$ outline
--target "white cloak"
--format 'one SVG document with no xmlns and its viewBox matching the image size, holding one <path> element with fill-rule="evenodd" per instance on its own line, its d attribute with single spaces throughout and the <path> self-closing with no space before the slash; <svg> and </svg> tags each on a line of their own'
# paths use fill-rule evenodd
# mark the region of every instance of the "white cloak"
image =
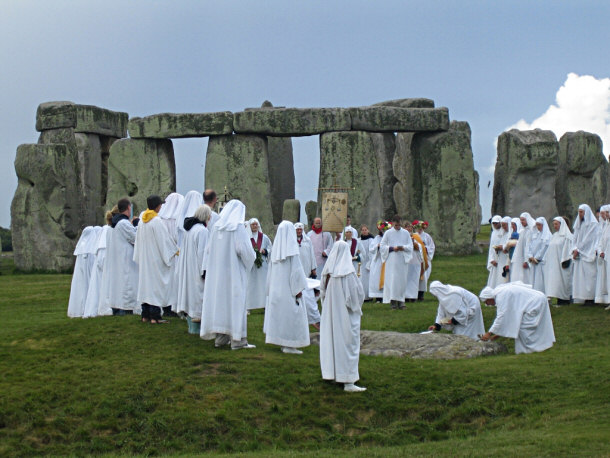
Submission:
<svg viewBox="0 0 610 458">
<path fill-rule="evenodd" d="M 594 300 L 597 274 L 597 265 L 596 252 L 599 236 L 599 225 L 588 205 L 582 205 L 587 208 L 584 221 L 577 216 L 574 225 L 574 230 L 572 251 L 577 249 L 580 255 L 572 262 L 573 266 L 572 289 L 573 301 L 576 303 L 582 303 L 586 300 Z"/>
<path fill-rule="evenodd" d="M 225 334 L 231 336 L 232 340 L 240 340 L 247 336 L 246 290 L 249 270 L 253 267 L 255 255 L 250 242 L 250 232 L 241 224 L 232 225 L 228 230 L 224 228 L 222 216 L 214 226 L 210 234 L 208 245 L 205 256 L 204 267 L 206 271 L 206 282 L 203 299 L 203 308 L 201 320 L 201 338 L 208 340 L 214 339 L 216 333 Z M 245 213 L 245 207 L 243 214 L 237 218 L 243 220 Z M 227 210 L 226 206 L 223 211 Z"/>
<path fill-rule="evenodd" d="M 389 303 L 393 300 L 397 301 L 404 302 L 407 285 L 407 275 L 409 262 L 412 258 L 413 246 L 411 235 L 408 231 L 402 228 L 398 230 L 392 228 L 387 230 L 382 239 L 380 247 L 381 257 L 382 261 L 386 264 L 385 269 L 383 295 L 383 303 Z M 403 247 L 405 251 L 390 251 L 390 249 L 398 246 Z"/>
<path fill-rule="evenodd" d="M 555 341 L 554 331 L 548 301 L 546 295 L 525 285 L 513 283 L 497 288 L 495 298 L 497 311 L 495 320 L 489 331 L 501 336 L 515 339 L 515 354 L 523 353 L 540 352 L 551 347 Z"/>
<path fill-rule="evenodd" d="M 370 268 L 371 258 L 370 247 L 374 239 L 370 238 L 363 241 L 360 237 L 359 241 L 362 247 L 361 257 L 361 261 L 360 280 L 362 284 L 364 292 L 364 300 L 368 300 L 370 298 L 369 293 L 369 288 Z"/>
<path fill-rule="evenodd" d="M 378 235 L 369 243 L 370 268 L 368 289 L 369 289 L 369 298 L 383 298 L 383 289 L 379 288 L 380 277 L 382 265 L 380 246 L 382 240 L 382 236 Z M 365 288 L 367 286 L 363 284 Z"/>
<path fill-rule="evenodd" d="M 565 300 L 569 300 L 571 296 L 572 282 L 572 255 L 571 251 L 572 239 L 572 235 L 568 229 L 566 234 L 562 236 L 559 232 L 555 232 L 552 237 L 546 252 L 544 267 L 545 289 L 545 293 L 547 297 L 553 297 Z M 570 261 L 568 268 L 562 268 L 562 263 L 566 261 Z"/>
<path fill-rule="evenodd" d="M 610 302 L 609 291 L 608 291 L 610 283 L 609 280 L 610 272 L 610 268 L 608 265 L 608 258 L 610 255 L 610 223 L 606 222 L 601 223 L 602 229 L 597 248 L 597 255 L 596 259 L 597 263 L 597 271 L 595 297 L 595 302 L 599 304 L 606 304 Z M 600 257 L 603 252 L 604 257 Z"/>
<path fill-rule="evenodd" d="M 303 234 L 301 242 L 299 246 L 299 257 L 306 277 L 311 276 L 311 271 L 317 268 L 313 247 L 310 240 L 307 235 Z M 313 290 L 308 289 L 303 291 L 303 295 L 302 300 L 305 305 L 307 311 L 308 323 L 313 324 L 320 322 L 320 314 L 317 301 Z M 316 272 L 316 276 L 320 276 L 322 272 Z"/>
<path fill-rule="evenodd" d="M 441 282 L 432 282 L 429 291 L 439 299 L 439 305 L 436 318 L 435 323 L 443 325 L 452 318 L 459 323 L 452 326 L 453 333 L 457 335 L 464 335 L 475 340 L 479 340 L 478 336 L 485 333 L 484 323 L 479 299 L 477 296 L 463 288 L 450 285 L 444 285 L 440 288 L 441 292 L 435 286 Z"/>
<path fill-rule="evenodd" d="M 487 284 L 488 287 L 493 288 L 498 284 L 498 278 L 502 279 L 501 275 L 502 271 L 502 268 L 500 263 L 499 254 L 493 247 L 502 245 L 502 242 L 505 237 L 505 232 L 502 228 L 498 229 L 492 229 L 492 232 L 490 236 L 490 240 L 488 252 L 487 267 L 489 272 Z M 492 265 L 492 261 L 496 261 L 497 266 Z"/>
<path fill-rule="evenodd" d="M 177 245 L 168 232 L 166 226 L 159 217 L 155 217 L 148 222 L 140 221 L 135 242 L 133 259 L 139 266 L 138 287 L 138 302 L 160 307 L 165 307 L 169 305 L 170 297 L 170 285 L 172 281 L 172 266 L 178 251 Z"/>
<path fill-rule="evenodd" d="M 421 265 L 423 261 L 422 249 L 421 245 L 419 250 L 413 250 L 413 255 L 408 264 L 407 279 L 405 293 L 405 299 L 417 299 L 420 288 Z M 420 245 L 418 242 L 412 239 L 414 244 Z"/>
<path fill-rule="evenodd" d="M 112 229 L 108 224 L 102 227 L 97 240 L 95 258 L 95 264 L 92 270 L 84 308 L 83 318 L 98 317 L 99 311 L 102 278 L 106 252 L 106 247 L 108 232 Z"/>
<path fill-rule="evenodd" d="M 317 234 L 312 230 L 307 233 L 307 235 L 311 241 L 314 250 L 314 254 L 316 259 L 317 271 L 319 277 L 326 262 L 327 257 L 332 249 L 333 243 L 333 238 L 329 232 L 322 232 L 319 234 Z"/>
<path fill-rule="evenodd" d="M 98 226 L 87 226 L 84 229 L 75 248 L 74 254 L 76 258 L 71 284 L 67 315 L 73 318 L 83 316 L 91 277 L 95 266 L 95 256 L 97 240 L 102 228 Z"/>
<path fill-rule="evenodd" d="M 140 308 L 137 300 L 138 288 L 138 266 L 133 260 L 134 246 L 136 235 L 136 229 L 128 219 L 121 219 L 115 227 L 108 230 L 106 242 L 107 246 L 102 277 L 98 315 L 107 315 L 111 313 L 110 308 L 114 308 L 134 311 Z"/>
<path fill-rule="evenodd" d="M 200 319 L 202 314 L 203 298 L 205 281 L 202 277 L 204 271 L 203 267 L 205 250 L 207 245 L 209 233 L 208 229 L 202 224 L 198 223 L 193 225 L 190 230 L 186 231 L 182 241 L 182 248 L 177 261 L 177 276 L 178 280 L 176 312 L 185 314 L 191 318 Z"/>
<path fill-rule="evenodd" d="M 267 250 L 267 256 L 262 256 L 262 264 L 260 268 L 257 268 L 254 264 L 249 273 L 247 291 L 247 309 L 249 310 L 265 308 L 267 295 L 266 290 L 269 265 L 269 261 L 272 249 L 272 244 L 268 236 L 263 233 L 261 245 L 261 250 Z M 255 253 L 253 248 L 251 247 L 253 253 Z M 251 236 L 251 241 L 253 240 Z M 256 239 L 254 241 L 256 244 Z"/>
</svg>

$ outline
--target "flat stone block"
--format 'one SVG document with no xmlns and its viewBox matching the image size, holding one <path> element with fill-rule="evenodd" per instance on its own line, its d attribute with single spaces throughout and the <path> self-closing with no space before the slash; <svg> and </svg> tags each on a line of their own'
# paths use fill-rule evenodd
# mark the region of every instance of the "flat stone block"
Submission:
<svg viewBox="0 0 610 458">
<path fill-rule="evenodd" d="M 389 106 L 370 106 L 368 107 L 356 107 L 348 109 L 351 116 L 351 129 L 378 132 L 416 132 L 445 131 L 449 129 L 449 116 L 447 108 L 404 108 Z"/>
<path fill-rule="evenodd" d="M 392 100 L 376 103 L 370 106 L 384 106 L 406 108 L 434 108 L 435 106 L 433 99 L 423 98 L 406 98 L 404 99 L 398 99 Z"/>
<path fill-rule="evenodd" d="M 124 138 L 127 134 L 127 130 L 128 114 L 109 110 L 90 105 L 81 105 L 70 102 L 62 101 L 42 103 L 38 106 L 36 118 L 36 130 L 40 131 L 63 128 L 74 128 L 75 133 L 88 133 L 101 135 L 118 138 Z"/>
<path fill-rule="evenodd" d="M 348 110 L 343 108 L 261 108 L 234 113 L 234 132 L 239 133 L 260 134 L 274 136 L 303 136 L 320 134 L 326 132 L 351 130 L 351 120 Z"/>
<path fill-rule="evenodd" d="M 137 117 L 129 120 L 128 129 L 131 138 L 152 138 L 156 139 L 169 138 L 202 137 L 214 135 L 222 135 L 231 134 L 233 130 L 233 114 L 227 110 L 223 112 L 201 113 L 165 113 L 153 115 L 142 118 Z"/>
</svg>

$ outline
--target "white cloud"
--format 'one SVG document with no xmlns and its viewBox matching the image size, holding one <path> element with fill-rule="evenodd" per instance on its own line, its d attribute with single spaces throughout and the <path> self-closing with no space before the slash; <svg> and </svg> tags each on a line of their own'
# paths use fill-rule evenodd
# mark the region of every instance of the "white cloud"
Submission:
<svg viewBox="0 0 610 458">
<path fill-rule="evenodd" d="M 574 132 L 580 130 L 597 134 L 601 137 L 606 155 L 610 154 L 610 78 L 598 79 L 592 76 L 586 75 L 580 76 L 574 73 L 569 73 L 565 82 L 558 90 L 556 96 L 556 104 L 551 106 L 539 117 L 530 123 L 522 119 L 506 129 L 513 129 L 528 130 L 537 128 L 554 131 L 558 139 L 566 132 Z"/>
</svg>

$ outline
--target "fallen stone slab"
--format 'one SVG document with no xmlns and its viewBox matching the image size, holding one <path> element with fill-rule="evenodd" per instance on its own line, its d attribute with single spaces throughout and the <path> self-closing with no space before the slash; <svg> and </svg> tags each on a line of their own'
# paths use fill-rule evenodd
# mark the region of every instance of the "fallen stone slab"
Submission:
<svg viewBox="0 0 610 458">
<path fill-rule="evenodd" d="M 367 107 L 354 107 L 348 109 L 351 117 L 351 129 L 378 132 L 420 132 L 445 131 L 449 129 L 449 116 L 447 108 L 405 108 L 390 106 L 369 106 Z"/>
<path fill-rule="evenodd" d="M 419 334 L 415 333 L 404 333 L 385 331 L 377 331 L 361 330 L 360 335 L 361 346 L 360 353 L 364 355 L 377 356 L 386 356 L 409 357 L 415 359 L 433 359 L 446 360 L 463 359 L 507 353 L 506 346 L 498 342 L 486 342 L 476 341 L 466 336 L 442 333 Z M 311 344 L 319 345 L 319 333 L 310 334 Z"/>
<path fill-rule="evenodd" d="M 41 132 L 45 130 L 64 128 L 74 128 L 75 133 L 86 133 L 95 134 L 118 138 L 122 138 L 126 137 L 127 133 L 128 114 L 123 112 L 117 112 L 90 105 L 81 105 L 66 101 L 51 102 L 43 103 L 38 106 L 36 118 L 36 130 Z"/>
<path fill-rule="evenodd" d="M 128 129 L 131 138 L 150 138 L 154 139 L 196 137 L 204 137 L 214 135 L 222 135 L 231 134 L 233 130 L 233 114 L 229 111 L 222 112 L 198 113 L 165 113 L 157 114 L 141 118 L 135 117 L 129 120 Z"/>
<path fill-rule="evenodd" d="M 304 136 L 320 134 L 326 132 L 351 130 L 351 121 L 349 111 L 343 108 L 276 108 L 266 107 L 258 109 L 250 109 L 234 114 L 234 131 L 239 134 L 258 134 L 274 136 Z"/>
</svg>

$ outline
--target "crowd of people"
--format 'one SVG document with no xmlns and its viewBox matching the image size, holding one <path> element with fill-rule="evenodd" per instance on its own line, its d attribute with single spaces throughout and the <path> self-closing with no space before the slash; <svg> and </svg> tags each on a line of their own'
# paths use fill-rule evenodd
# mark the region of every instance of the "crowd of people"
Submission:
<svg viewBox="0 0 610 458">
<path fill-rule="evenodd" d="M 491 288 L 507 283 L 518 282 L 528 284 L 551 300 L 557 298 L 556 305 L 565 305 L 570 303 L 601 304 L 609 304 L 610 300 L 608 289 L 610 270 L 607 265 L 607 254 L 610 249 L 610 205 L 603 205 L 595 214 L 587 204 L 581 204 L 571 232 L 568 217 L 558 216 L 552 219 L 553 234 L 545 217 L 534 218 L 527 212 L 522 213 L 519 218 L 503 217 L 497 215 L 492 218 L 492 230 L 488 255 L 487 268 L 489 272 L 487 286 Z"/>
<path fill-rule="evenodd" d="M 247 340 L 247 317 L 252 309 L 265 309 L 263 330 L 266 343 L 279 346 L 283 353 L 298 354 L 310 343 L 309 326 L 320 331 L 320 363 L 323 378 L 344 384 L 345 391 L 356 392 L 366 389 L 355 384 L 358 380 L 361 304 L 366 300 L 381 302 L 396 310 L 405 310 L 405 303 L 424 300 L 436 248 L 425 221 L 402 221 L 398 214 L 390 222 L 378 221 L 375 236 L 362 224 L 359 234 L 349 219 L 341 233 L 323 231 L 321 218 L 315 218 L 308 233 L 303 223 L 281 222 L 272 243 L 256 218 L 245 221 L 246 208 L 241 201 L 231 200 L 216 214 L 217 195 L 213 190 L 191 191 L 184 196 L 173 192 L 164 199 L 154 195 L 147 197 L 147 209 L 136 217 L 130 200 L 124 197 L 106 215 L 106 226 L 84 228 L 75 250 L 76 261 L 67 313 L 71 317 L 139 314 L 142 323 L 165 324 L 168 316 L 180 316 L 188 321 L 188 332 L 235 350 L 256 348 Z M 479 298 L 464 288 L 432 281 L 429 292 L 438 299 L 437 317 L 428 332 L 445 330 L 477 340 L 490 341 L 501 336 L 515 339 L 515 353 L 542 351 L 553 345 L 555 339 L 547 297 L 557 298 L 559 304 L 574 302 L 609 302 L 606 256 L 610 235 L 610 206 L 601 207 L 599 221 L 588 206 L 581 204 L 572 235 L 565 217 L 554 217 L 552 236 L 545 218 L 534 219 L 526 212 L 519 218 L 493 216 L 487 267 L 489 271 L 488 283 L 479 296 L 481 301 L 497 307 L 496 319 L 486 333 Z"/>
</svg>

